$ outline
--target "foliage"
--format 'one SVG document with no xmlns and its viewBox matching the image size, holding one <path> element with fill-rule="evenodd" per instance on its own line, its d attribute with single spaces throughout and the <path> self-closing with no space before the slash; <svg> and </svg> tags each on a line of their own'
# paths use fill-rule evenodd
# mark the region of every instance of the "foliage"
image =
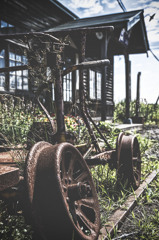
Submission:
<svg viewBox="0 0 159 240">
<path fill-rule="evenodd" d="M 14 97 L 9 95 L 0 95 L 0 135 L 0 141 L 1 141 L 7 144 L 25 144 L 27 140 L 27 134 L 30 128 L 34 121 L 45 121 L 46 117 L 45 116 L 39 108 L 30 101 L 26 103 L 23 98 Z"/>
<path fill-rule="evenodd" d="M 145 124 L 158 124 L 159 122 L 159 104 L 148 104 L 146 100 L 144 98 L 144 100 L 140 102 L 139 112 L 139 116 L 143 118 Z M 114 122 L 121 122 L 123 123 L 125 119 L 126 111 L 125 113 L 126 105 L 125 101 L 121 101 L 115 105 L 114 114 Z M 136 116 L 136 101 L 132 101 L 131 103 L 130 101 L 130 118 Z"/>
<path fill-rule="evenodd" d="M 26 224 L 24 219 L 23 216 L 19 215 L 9 215 L 7 211 L 6 207 L 3 202 L 0 202 L 0 213 L 1 211 L 0 220 L 0 239 L 3 240 L 31 240 L 32 238 L 32 231 L 30 226 Z"/>
<path fill-rule="evenodd" d="M 24 99 L 9 97 L 4 95 L 1 96 L 0 111 L 0 132 L 4 139 L 10 143 L 15 144 L 22 144 L 26 143 L 29 130 L 33 122 L 47 122 L 48 120 L 41 110 L 30 102 L 25 103 Z M 113 211 L 123 204 L 126 198 L 132 193 L 132 189 L 126 189 L 124 185 L 120 190 L 117 185 L 116 170 L 112 170 L 108 165 L 104 166 L 100 165 L 95 167 L 91 171 L 98 193 L 101 209 L 101 213 L 102 224 L 105 223 Z M 30 227 L 26 225 L 22 216 L 12 216 L 8 214 L 5 208 L 0 205 L 1 209 L 0 224 L 0 233 L 1 239 L 13 239 L 17 240 L 22 239 L 31 239 L 31 231 Z M 154 141 L 144 138 L 138 133 L 136 135 L 140 144 L 142 163 L 142 180 L 144 180 L 147 174 L 154 169 L 159 169 L 159 164 L 155 156 L 149 154 L 148 149 L 156 144 Z M 67 115 L 65 118 L 66 131 L 71 131 L 76 136 L 77 144 L 86 143 L 90 144 L 91 140 L 88 131 L 83 121 L 80 117 L 75 117 L 71 115 Z M 102 121 L 104 122 L 99 122 L 98 127 L 113 150 L 116 146 L 116 140 L 120 130 L 115 127 L 115 125 Z M 125 109 L 124 102 L 122 102 L 117 105 L 114 115 L 117 122 L 118 119 L 124 121 L 124 113 Z M 99 142 L 102 143 L 101 137 L 97 131 L 93 129 L 96 136 Z M 147 195 L 147 202 L 153 199 L 152 195 Z M 132 114 L 133 113 L 135 104 L 134 106 L 132 102 L 131 107 Z M 102 149 L 107 149 L 106 143 Z M 143 112 L 147 110 L 144 110 L 145 105 L 143 105 Z M 51 116 L 55 119 L 55 114 Z M 17 104 L 13 104 L 15 100 Z M 11 238 L 7 238 L 10 234 Z M 158 217 L 155 214 L 155 219 Z"/>
<path fill-rule="evenodd" d="M 140 209 L 139 213 L 137 212 L 132 212 L 132 218 L 131 223 L 134 227 L 136 230 L 137 234 L 138 235 L 132 239 L 151 239 L 158 240 L 159 238 L 159 228 L 158 230 L 159 222 L 159 214 L 158 210 L 159 202 L 159 180 L 157 179 L 156 179 L 149 185 L 145 192 L 145 193 L 138 203 L 138 205 Z"/>
<path fill-rule="evenodd" d="M 85 124 L 82 118 L 78 116 L 77 117 L 70 115 L 66 115 L 64 121 L 65 119 L 65 123 L 66 131 L 70 131 L 71 132 L 75 135 L 76 139 L 76 144 L 79 144 L 88 143 L 89 146 L 90 140 L 91 142 L 90 137 L 88 131 L 88 129 L 87 129 Z"/>
</svg>

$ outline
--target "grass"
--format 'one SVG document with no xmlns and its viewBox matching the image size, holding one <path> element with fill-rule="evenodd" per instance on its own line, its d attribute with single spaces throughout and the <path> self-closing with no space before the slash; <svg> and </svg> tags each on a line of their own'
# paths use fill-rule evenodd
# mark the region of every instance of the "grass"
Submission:
<svg viewBox="0 0 159 240">
<path fill-rule="evenodd" d="M 34 121 L 43 122 L 48 121 L 40 109 L 33 106 L 29 107 L 24 106 L 24 101 L 18 98 L 20 108 L 15 107 L 11 103 L 13 99 L 9 98 L 6 104 L 7 96 L 3 96 L 5 104 L 6 105 L 0 104 L 0 112 L 1 116 L 0 129 L 1 136 L 4 136 L 3 139 L 5 138 L 7 143 L 17 144 L 21 143 L 26 145 L 27 135 L 31 126 Z M 116 209 L 122 205 L 127 198 L 133 191 L 130 186 L 129 190 L 123 186 L 121 190 L 117 187 L 116 170 L 111 170 L 108 165 L 104 166 L 98 166 L 91 170 L 98 194 L 101 211 L 101 219 L 102 225 L 106 222 L 108 218 Z M 7 211 L 5 204 L 0 201 L 0 239 L 5 240 L 15 240 L 32 239 L 32 232 L 31 227 L 26 224 L 22 215 L 10 215 Z M 140 145 L 142 160 L 142 182 L 149 173 L 155 169 L 159 169 L 159 165 L 158 160 L 155 155 L 153 155 L 148 150 L 157 145 L 157 143 L 147 138 L 143 138 L 140 134 L 136 134 Z M 66 116 L 65 118 L 66 130 L 71 131 L 75 134 L 78 144 L 86 142 L 89 144 L 90 140 L 87 130 L 81 118 L 76 118 L 72 116 Z M 110 145 L 114 150 L 116 143 L 116 139 L 120 131 L 121 130 L 115 128 L 113 124 L 109 124 L 105 122 L 99 122 L 99 128 L 101 129 Z M 134 214 L 133 222 L 140 228 L 139 232 L 145 236 L 145 230 L 146 226 L 151 226 L 146 221 L 154 222 L 153 223 L 158 222 L 158 215 L 156 210 L 147 220 L 143 210 L 144 219 L 142 221 Z M 140 200 L 146 205 L 151 203 L 153 204 L 157 197 L 154 190 L 159 183 L 155 181 L 154 185 L 151 186 L 153 190 L 147 190 L 144 199 Z M 19 167 L 24 168 L 24 160 Z M 97 138 L 100 140 L 100 136 L 95 132 Z M 153 231 L 148 234 L 153 236 Z M 10 113 L 8 116 L 8 110 Z"/>
<path fill-rule="evenodd" d="M 158 212 L 159 204 L 159 180 L 156 176 L 156 179 L 152 182 L 150 184 L 145 191 L 143 196 L 139 199 L 137 203 L 137 207 L 134 210 L 129 216 L 122 227 L 120 231 L 116 232 L 116 236 L 112 239 L 126 239 L 141 240 L 139 239 L 147 240 L 151 239 L 155 240 L 159 240 L 159 210 Z"/>
</svg>

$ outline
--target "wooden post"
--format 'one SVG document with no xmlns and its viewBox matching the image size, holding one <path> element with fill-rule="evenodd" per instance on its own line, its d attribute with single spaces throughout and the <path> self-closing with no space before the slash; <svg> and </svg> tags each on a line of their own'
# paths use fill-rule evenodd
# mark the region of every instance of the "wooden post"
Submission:
<svg viewBox="0 0 159 240">
<path fill-rule="evenodd" d="M 136 117 L 140 116 L 139 115 L 139 111 L 140 99 L 140 80 L 141 72 L 138 72 L 137 79 L 137 88 L 136 103 Z"/>
<path fill-rule="evenodd" d="M 131 93 L 131 62 L 129 60 L 129 56 L 127 52 L 124 56 L 125 56 L 125 67 L 126 83 L 126 119 L 128 119 L 130 115 L 130 109 Z"/>
<path fill-rule="evenodd" d="M 9 54 L 10 46 L 8 45 L 5 49 L 5 66 L 8 67 L 9 67 Z M 9 81 L 10 83 L 9 78 L 10 77 L 9 74 L 10 76 L 9 72 L 5 72 L 5 90 L 8 91 L 9 91 L 10 85 L 10 84 Z"/>
<path fill-rule="evenodd" d="M 106 89 L 107 73 L 107 66 L 105 66 L 104 68 L 103 66 L 102 75 L 102 82 L 101 99 L 101 120 L 104 121 L 106 120 Z M 108 34 L 106 31 L 105 33 L 102 40 L 101 49 L 101 59 L 106 59 L 108 54 L 107 54 L 108 38 Z"/>
</svg>

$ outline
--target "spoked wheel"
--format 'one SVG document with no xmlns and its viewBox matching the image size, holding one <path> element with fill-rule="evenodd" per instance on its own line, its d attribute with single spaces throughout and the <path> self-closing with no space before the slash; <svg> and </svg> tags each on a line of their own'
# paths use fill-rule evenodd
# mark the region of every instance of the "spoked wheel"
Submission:
<svg viewBox="0 0 159 240">
<path fill-rule="evenodd" d="M 28 187 L 31 205 L 32 213 L 35 225 L 43 239 L 51 240 L 56 237 L 56 239 L 85 239 L 92 240 L 97 239 L 100 227 L 100 216 L 98 200 L 94 184 L 89 170 L 82 156 L 77 149 L 68 143 L 62 143 L 54 146 L 44 142 L 36 143 L 30 154 L 33 156 L 27 158 L 28 169 L 26 172 L 26 176 L 28 183 Z M 33 171 L 30 166 L 34 160 L 36 166 Z"/>
<path fill-rule="evenodd" d="M 129 186 L 131 185 L 134 189 L 138 188 L 140 184 L 141 170 L 141 161 L 139 144 L 137 138 L 134 136 L 126 136 L 122 133 L 120 133 L 117 140 L 117 173 L 118 181 L 119 181 L 123 184 Z"/>
</svg>

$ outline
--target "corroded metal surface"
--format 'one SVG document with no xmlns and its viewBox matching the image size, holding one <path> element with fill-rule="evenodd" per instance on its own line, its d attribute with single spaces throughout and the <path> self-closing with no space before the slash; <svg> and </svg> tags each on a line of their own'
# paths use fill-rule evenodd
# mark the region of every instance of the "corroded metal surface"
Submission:
<svg viewBox="0 0 159 240">
<path fill-rule="evenodd" d="M 57 162 L 57 166 L 58 180 L 60 184 L 60 189 L 63 197 L 66 203 L 66 208 L 72 222 L 77 232 L 82 239 L 91 239 L 89 240 L 97 239 L 100 223 L 100 215 L 98 201 L 96 192 L 91 175 L 87 166 L 80 153 L 74 147 L 66 143 L 59 146 L 56 152 L 58 151 Z M 71 194 L 70 193 L 70 188 L 72 189 Z"/>
<path fill-rule="evenodd" d="M 98 200 L 94 184 L 88 168 L 82 156 L 76 148 L 72 145 L 67 143 L 63 143 L 55 145 L 54 146 L 45 142 L 40 142 L 35 144 L 28 155 L 26 165 L 26 171 L 25 178 L 28 190 L 30 202 L 30 207 L 36 228 L 41 236 L 45 239 L 50 240 L 55 237 L 59 236 L 59 239 L 71 239 L 73 228 L 78 238 L 92 240 L 97 239 L 100 226 L 100 216 Z M 61 227 L 62 231 L 58 232 Z"/>
<path fill-rule="evenodd" d="M 16 185 L 17 183 L 18 185 L 19 179 L 19 170 L 20 169 L 7 166 L 1 166 L 0 169 L 0 191 L 2 191 L 8 188 Z"/>
<path fill-rule="evenodd" d="M 118 179 L 122 184 L 126 184 L 131 185 L 136 189 L 140 184 L 141 170 L 141 161 L 139 144 L 137 138 L 134 136 L 126 136 L 122 133 L 120 134 L 119 135 L 117 141 L 117 173 Z"/>
<path fill-rule="evenodd" d="M 88 165 L 93 166 L 100 165 L 104 165 L 108 163 L 110 165 L 111 165 L 112 168 L 116 168 L 116 150 L 109 150 L 111 151 L 106 151 L 93 156 L 90 158 L 86 158 L 85 160 Z"/>
</svg>

